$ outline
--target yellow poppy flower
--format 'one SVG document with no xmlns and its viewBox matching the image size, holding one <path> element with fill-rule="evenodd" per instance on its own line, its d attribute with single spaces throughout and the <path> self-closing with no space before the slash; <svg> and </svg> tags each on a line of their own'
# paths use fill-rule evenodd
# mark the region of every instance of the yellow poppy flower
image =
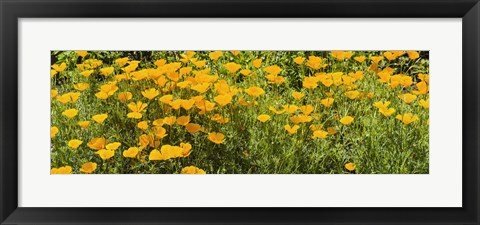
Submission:
<svg viewBox="0 0 480 225">
<path fill-rule="evenodd" d="M 351 172 L 355 170 L 356 169 L 356 165 L 355 164 L 350 162 L 351 163 L 346 163 L 345 166 L 346 169 Z"/>
<path fill-rule="evenodd" d="M 310 114 L 314 111 L 314 107 L 311 105 L 303 105 L 305 106 L 301 106 L 300 109 L 301 110 L 303 114 L 308 116 Z"/>
<path fill-rule="evenodd" d="M 81 140 L 75 139 L 71 139 L 73 140 L 68 141 L 68 146 L 73 149 L 77 149 L 83 142 Z"/>
<path fill-rule="evenodd" d="M 140 150 L 136 147 L 130 147 L 128 150 L 124 150 L 123 153 L 122 153 L 125 158 L 135 158 L 137 155 L 139 151 Z"/>
<path fill-rule="evenodd" d="M 262 63 L 262 59 L 256 59 L 252 61 L 252 65 L 256 68 L 258 69 L 261 65 Z"/>
<path fill-rule="evenodd" d="M 173 95 L 165 95 L 159 98 L 160 103 L 161 102 L 165 104 L 170 104 L 173 99 Z"/>
<path fill-rule="evenodd" d="M 131 92 L 120 92 L 118 95 L 118 100 L 125 103 L 126 102 L 131 99 L 132 99 L 133 96 Z"/>
<path fill-rule="evenodd" d="M 316 130 L 315 132 L 314 130 L 312 137 L 310 138 L 315 139 L 319 138 L 321 139 L 325 139 L 327 137 L 328 133 L 328 132 L 321 130 Z"/>
<path fill-rule="evenodd" d="M 419 99 L 419 105 L 423 107 L 424 109 L 428 109 L 429 107 L 429 99 L 423 100 L 425 99 L 421 99 L 420 101 Z"/>
<path fill-rule="evenodd" d="M 94 95 L 98 98 L 104 100 L 108 98 L 109 96 L 107 93 L 103 92 L 99 91 L 101 92 L 98 92 Z"/>
<path fill-rule="evenodd" d="M 242 66 L 238 64 L 233 62 L 229 62 L 229 63 L 224 64 L 224 66 L 230 73 L 234 73 L 238 71 L 241 67 Z"/>
<path fill-rule="evenodd" d="M 61 72 L 65 70 L 67 66 L 65 62 L 61 63 L 60 65 L 56 64 L 55 64 L 51 66 L 55 71 L 60 72 Z"/>
<path fill-rule="evenodd" d="M 149 144 L 153 142 L 153 137 L 151 135 L 143 134 L 139 136 L 139 144 L 142 148 L 142 149 L 149 145 Z"/>
<path fill-rule="evenodd" d="M 177 125 L 178 124 L 182 126 L 187 126 L 185 125 L 189 124 L 190 120 L 190 116 L 180 116 L 182 117 L 178 117 L 177 121 Z"/>
<path fill-rule="evenodd" d="M 68 93 L 66 94 L 57 96 L 57 100 L 63 104 L 65 104 L 71 101 L 71 98 L 69 94 Z"/>
<path fill-rule="evenodd" d="M 206 64 L 206 60 L 192 60 L 192 63 L 198 68 L 203 68 Z"/>
<path fill-rule="evenodd" d="M 423 74 L 419 73 L 418 76 L 419 79 L 424 82 L 429 83 L 429 77 L 431 77 L 427 74 Z"/>
<path fill-rule="evenodd" d="M 388 85 L 392 88 L 394 88 L 398 86 L 398 84 L 399 86 L 402 78 L 402 75 L 393 75 L 392 77 L 391 75 L 390 81 L 390 85 Z"/>
<path fill-rule="evenodd" d="M 377 64 L 382 60 L 385 58 L 382 56 L 370 56 L 370 60 L 375 64 Z"/>
<path fill-rule="evenodd" d="M 184 67 L 179 70 L 180 75 L 187 75 L 191 72 L 193 68 L 191 67 Z"/>
<path fill-rule="evenodd" d="M 391 74 L 391 73 L 383 71 L 380 72 L 376 74 L 381 78 L 377 80 L 380 82 L 385 83 L 390 82 Z"/>
<path fill-rule="evenodd" d="M 239 105 L 246 106 L 252 106 L 256 104 L 256 101 L 246 101 L 243 97 L 239 97 L 238 102 L 241 104 Z"/>
<path fill-rule="evenodd" d="M 276 65 L 270 65 L 272 66 L 265 67 L 263 70 L 269 74 L 272 75 L 277 76 L 283 69 Z"/>
<path fill-rule="evenodd" d="M 397 111 L 393 108 L 379 108 L 379 112 L 385 116 L 387 116 L 387 117 L 391 115 Z"/>
<path fill-rule="evenodd" d="M 161 126 L 157 126 L 157 128 L 156 126 L 154 130 L 155 132 L 155 136 L 160 139 L 161 139 L 167 136 L 168 134 L 166 133 L 166 129 Z"/>
<path fill-rule="evenodd" d="M 80 172 L 85 173 L 91 173 L 96 170 L 97 166 L 97 164 L 93 162 L 86 162 L 88 163 L 84 163 L 80 169 Z"/>
<path fill-rule="evenodd" d="M 75 51 L 76 54 L 81 57 L 83 58 L 89 53 L 86 51 Z"/>
<path fill-rule="evenodd" d="M 286 111 L 284 110 L 278 110 L 271 106 L 269 108 L 270 112 L 271 111 L 278 115 L 282 114 Z"/>
<path fill-rule="evenodd" d="M 68 166 L 63 166 L 65 167 L 53 168 L 51 170 L 51 174 L 71 174 L 72 172 L 72 167 Z"/>
<path fill-rule="evenodd" d="M 151 89 L 148 89 L 144 91 L 142 91 L 142 95 L 146 98 L 150 100 L 151 100 L 160 94 L 159 91 L 154 88 L 149 88 Z"/>
<path fill-rule="evenodd" d="M 224 123 L 228 123 L 229 119 L 229 118 L 224 117 L 219 114 L 214 114 L 214 115 L 210 117 L 210 119 L 219 123 L 226 124 Z"/>
<path fill-rule="evenodd" d="M 428 93 L 429 89 L 427 82 L 423 81 L 419 82 L 415 85 L 417 87 L 417 91 L 413 91 L 414 94 L 424 95 Z"/>
<path fill-rule="evenodd" d="M 206 172 L 205 171 L 194 166 L 189 166 L 182 168 L 181 173 L 182 174 L 206 174 Z"/>
<path fill-rule="evenodd" d="M 305 96 L 306 95 L 300 92 L 296 92 L 296 91 L 292 93 L 292 97 L 297 100 L 299 100 Z"/>
<path fill-rule="evenodd" d="M 117 149 L 121 146 L 121 143 L 119 142 L 113 142 L 108 144 L 104 147 L 108 150 L 113 150 L 113 151 Z"/>
<path fill-rule="evenodd" d="M 232 99 L 232 96 L 228 94 L 224 94 L 226 95 L 219 95 L 215 97 L 214 96 L 214 101 L 220 105 L 220 106 L 224 106 L 230 103 L 231 103 Z"/>
<path fill-rule="evenodd" d="M 51 78 L 52 78 L 57 74 L 59 73 L 57 71 L 52 69 L 50 72 Z"/>
<path fill-rule="evenodd" d="M 103 159 L 101 160 L 105 160 L 109 159 L 114 156 L 115 152 L 112 150 L 101 149 L 94 153 L 98 155 Z"/>
<path fill-rule="evenodd" d="M 413 115 L 410 113 L 406 113 L 402 115 L 400 115 L 400 114 L 396 116 L 396 120 L 397 119 L 401 121 L 406 125 L 407 125 L 418 120 L 419 119 L 418 116 L 414 115 Z"/>
<path fill-rule="evenodd" d="M 294 105 L 284 105 L 283 107 L 283 111 L 289 114 L 295 113 L 299 108 L 298 106 Z"/>
<path fill-rule="evenodd" d="M 408 51 L 407 53 L 410 59 L 414 60 L 418 58 L 419 58 L 419 53 L 416 51 Z"/>
<path fill-rule="evenodd" d="M 349 91 L 345 92 L 345 94 L 348 98 L 353 100 L 354 99 L 358 98 L 360 94 L 360 92 L 359 92 L 355 90 L 356 91 Z"/>
<path fill-rule="evenodd" d="M 71 118 L 75 117 L 78 113 L 78 110 L 73 108 L 71 109 L 69 109 L 62 112 L 62 115 L 67 116 L 65 117 Z"/>
<path fill-rule="evenodd" d="M 172 108 L 176 110 L 180 109 L 180 108 L 182 105 L 182 101 L 181 99 L 177 99 L 172 101 L 168 104 L 168 105 L 172 107 Z"/>
<path fill-rule="evenodd" d="M 129 118 L 133 118 L 138 119 L 142 118 L 142 113 L 146 112 L 146 107 L 147 109 L 148 104 L 138 101 L 137 103 L 133 102 L 131 102 L 127 105 L 128 107 L 132 112 L 128 113 L 127 116 Z"/>
<path fill-rule="evenodd" d="M 86 70 L 79 73 L 81 74 L 81 75 L 85 77 L 89 77 L 94 71 L 95 70 Z"/>
<path fill-rule="evenodd" d="M 327 97 L 331 97 L 335 94 L 332 92 L 325 92 L 325 94 Z"/>
<path fill-rule="evenodd" d="M 168 145 L 164 145 L 162 146 L 160 151 L 159 151 L 155 149 L 150 152 L 149 156 L 149 160 L 165 160 L 173 158 L 182 157 L 186 157 L 190 154 L 191 146 L 190 144 L 181 143 L 181 147 Z"/>
<path fill-rule="evenodd" d="M 86 90 L 89 86 L 89 84 L 85 83 L 76 83 L 78 84 L 74 84 L 74 88 L 79 91 L 81 91 Z"/>
<path fill-rule="evenodd" d="M 336 129 L 332 127 L 328 127 L 327 130 L 328 134 L 332 135 L 337 133 L 337 130 Z"/>
<path fill-rule="evenodd" d="M 356 71 L 354 74 L 353 72 L 348 74 L 350 76 L 356 81 L 357 80 L 362 80 L 364 77 L 364 75 L 362 71 Z"/>
<path fill-rule="evenodd" d="M 384 102 L 378 101 L 379 102 L 375 102 L 373 105 L 379 109 L 379 112 L 385 116 L 389 116 L 393 114 L 395 111 L 395 109 L 393 108 L 389 108 L 387 107 L 391 104 L 390 103 L 389 101 Z"/>
<path fill-rule="evenodd" d="M 405 54 L 407 52 L 403 51 L 399 51 L 397 50 L 395 51 L 391 51 L 397 58 Z"/>
<path fill-rule="evenodd" d="M 190 110 L 194 105 L 195 103 L 195 99 L 186 100 L 182 99 L 181 101 L 180 99 L 180 106 L 186 110 Z"/>
<path fill-rule="evenodd" d="M 217 61 L 219 58 L 220 57 L 224 54 L 223 53 L 222 51 L 212 51 L 214 52 L 210 52 L 209 55 L 210 59 L 215 60 L 213 61 Z"/>
<path fill-rule="evenodd" d="M 257 97 L 261 95 L 265 94 L 265 92 L 262 88 L 254 86 L 253 86 L 249 88 L 244 90 L 247 94 L 253 97 Z"/>
<path fill-rule="evenodd" d="M 149 129 L 148 128 L 148 122 L 146 121 L 142 121 L 138 123 L 137 122 L 137 127 L 143 130 Z"/>
<path fill-rule="evenodd" d="M 89 127 L 90 123 L 90 121 L 81 121 L 77 123 L 81 128 L 85 129 Z"/>
<path fill-rule="evenodd" d="M 107 94 L 109 96 L 113 95 L 119 88 L 118 87 L 116 84 L 116 82 L 109 82 L 106 84 L 104 84 L 100 86 L 100 91 Z"/>
<path fill-rule="evenodd" d="M 285 78 L 284 77 L 270 74 L 266 76 L 267 80 L 269 80 L 269 84 L 274 84 L 279 85 L 285 82 Z"/>
<path fill-rule="evenodd" d="M 324 127 L 322 126 L 324 125 L 318 124 L 320 125 L 315 125 L 313 124 L 309 126 L 309 129 L 313 131 L 319 130 Z"/>
<path fill-rule="evenodd" d="M 180 60 L 185 63 L 186 63 L 191 60 L 196 53 L 197 52 L 192 51 L 187 51 L 185 54 L 181 54 L 182 59 Z"/>
<path fill-rule="evenodd" d="M 192 147 L 192 145 L 188 143 L 180 143 L 180 148 L 184 149 L 182 150 L 184 151 L 180 154 L 184 157 L 188 157 L 190 155 Z"/>
<path fill-rule="evenodd" d="M 353 52 L 349 51 L 348 52 L 342 51 L 331 51 L 332 56 L 336 58 L 338 60 L 342 60 L 349 59 L 353 56 Z"/>
<path fill-rule="evenodd" d="M 390 104 L 392 102 L 388 101 L 384 102 L 380 101 L 378 101 L 373 104 L 376 108 L 380 109 L 381 108 L 387 108 Z"/>
<path fill-rule="evenodd" d="M 215 106 L 215 103 L 209 102 L 211 101 L 203 100 L 202 101 L 196 102 L 195 105 L 197 108 L 201 110 L 201 114 L 207 112 L 209 112 L 213 110 Z"/>
<path fill-rule="evenodd" d="M 325 67 L 326 65 L 327 64 L 322 64 L 323 60 L 322 58 L 314 56 L 309 56 L 306 65 L 309 67 L 313 69 L 320 69 Z"/>
<path fill-rule="evenodd" d="M 202 83 L 195 85 L 191 87 L 191 90 L 194 90 L 202 94 L 206 92 L 210 88 L 211 84 L 209 83 Z"/>
<path fill-rule="evenodd" d="M 340 79 L 334 81 L 338 81 L 333 83 L 338 83 L 338 85 L 341 85 L 342 84 L 347 87 L 352 86 L 353 86 L 353 82 L 355 81 L 353 77 L 345 75 L 341 75 L 341 81 L 340 83 Z M 335 78 L 337 79 L 336 76 Z"/>
<path fill-rule="evenodd" d="M 295 124 L 310 122 L 313 118 L 314 117 L 303 115 L 294 115 L 296 116 L 292 116 L 289 118 L 291 122 L 293 122 Z"/>
<path fill-rule="evenodd" d="M 58 94 L 58 90 L 54 89 L 52 89 L 50 94 L 52 94 L 50 96 L 52 99 L 56 97 Z"/>
<path fill-rule="evenodd" d="M 236 56 L 240 54 L 242 52 L 237 50 L 236 50 L 234 51 L 229 51 L 235 56 Z"/>
<path fill-rule="evenodd" d="M 129 59 L 127 58 L 129 57 L 122 57 L 124 58 L 119 58 L 115 60 L 115 63 L 122 67 L 126 65 Z"/>
<path fill-rule="evenodd" d="M 397 55 L 392 52 L 387 52 L 389 51 L 383 53 L 383 54 L 389 61 L 394 60 L 397 58 Z"/>
<path fill-rule="evenodd" d="M 59 130 L 56 126 L 52 126 L 54 127 L 51 127 L 51 138 L 54 138 L 57 134 L 59 131 Z"/>
<path fill-rule="evenodd" d="M 317 77 L 305 77 L 302 84 L 303 87 L 309 89 L 313 89 L 317 87 L 318 87 L 319 78 Z"/>
<path fill-rule="evenodd" d="M 294 125 L 292 128 L 291 126 L 287 124 L 287 125 L 284 126 L 284 129 L 290 134 L 295 134 L 300 127 L 298 125 Z"/>
<path fill-rule="evenodd" d="M 345 125 L 347 125 L 351 124 L 354 120 L 354 118 L 350 116 L 344 116 L 346 117 L 342 117 L 340 120 L 341 123 Z"/>
<path fill-rule="evenodd" d="M 262 114 L 258 116 L 257 119 L 263 123 L 264 123 L 269 120 L 270 120 L 270 116 L 266 114 Z"/>
<path fill-rule="evenodd" d="M 305 60 L 305 58 L 301 56 L 297 56 L 293 61 L 297 64 L 299 65 L 303 63 Z"/>
<path fill-rule="evenodd" d="M 326 99 L 322 99 L 320 100 L 321 104 L 325 106 L 325 107 L 329 107 L 334 103 L 334 99 L 332 98 L 324 98 Z"/>
<path fill-rule="evenodd" d="M 408 94 L 403 94 L 398 96 L 400 99 L 407 103 L 410 103 L 417 99 L 417 97 L 418 96 L 414 95 L 407 93 Z"/>
<path fill-rule="evenodd" d="M 224 143 L 225 139 L 225 138 L 224 134 L 215 132 L 213 132 L 209 134 L 208 137 L 209 140 L 217 144 L 219 144 Z"/>
<path fill-rule="evenodd" d="M 101 68 L 100 71 L 102 75 L 107 76 L 111 75 L 114 71 L 114 67 L 108 67 L 104 68 Z"/>
<path fill-rule="evenodd" d="M 244 69 L 240 70 L 240 73 L 245 76 L 249 76 L 250 75 L 252 71 L 248 69 Z"/>
<path fill-rule="evenodd" d="M 94 138 L 88 143 L 87 144 L 88 147 L 94 150 L 99 150 L 104 148 L 106 144 L 106 139 L 102 137 L 98 137 L 100 138 Z"/>
<path fill-rule="evenodd" d="M 193 134 L 199 131 L 200 131 L 201 127 L 199 124 L 191 123 L 190 123 L 186 125 L 186 128 L 189 133 Z"/>
<path fill-rule="evenodd" d="M 92 118 L 95 122 L 100 124 L 104 122 L 104 120 L 108 118 L 108 114 L 98 114 L 93 116 L 92 117 Z"/>
<path fill-rule="evenodd" d="M 163 123 L 171 126 L 172 126 L 174 123 L 175 125 L 176 119 L 177 121 L 176 116 L 168 116 L 170 117 L 166 117 L 163 119 Z"/>
<path fill-rule="evenodd" d="M 70 98 L 72 103 L 74 103 L 78 100 L 80 96 L 80 92 L 72 92 L 68 93 L 68 94 Z"/>
<path fill-rule="evenodd" d="M 353 58 L 355 59 L 354 60 L 360 63 L 361 63 L 367 58 L 364 56 L 358 56 Z"/>
<path fill-rule="evenodd" d="M 149 155 L 149 159 L 150 161 L 159 160 L 164 160 L 164 158 L 160 152 L 161 151 L 159 151 L 156 149 L 155 149 L 151 151 Z"/>
</svg>

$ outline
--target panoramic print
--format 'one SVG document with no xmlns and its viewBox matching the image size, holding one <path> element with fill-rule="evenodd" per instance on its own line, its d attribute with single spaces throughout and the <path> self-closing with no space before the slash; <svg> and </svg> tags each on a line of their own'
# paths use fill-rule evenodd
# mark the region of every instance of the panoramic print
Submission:
<svg viewBox="0 0 480 225">
<path fill-rule="evenodd" d="M 429 174 L 429 51 L 410 50 L 350 51 L 238 51 L 234 50 L 216 51 L 74 51 L 51 51 L 50 79 L 51 87 L 51 151 L 50 174 Z"/>
</svg>

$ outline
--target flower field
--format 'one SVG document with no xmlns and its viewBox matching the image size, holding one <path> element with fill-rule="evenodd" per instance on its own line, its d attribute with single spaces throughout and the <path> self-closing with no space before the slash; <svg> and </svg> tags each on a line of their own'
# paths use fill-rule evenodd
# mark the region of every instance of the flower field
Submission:
<svg viewBox="0 0 480 225">
<path fill-rule="evenodd" d="M 51 174 L 424 174 L 429 173 L 429 51 L 146 51 L 51 51 Z"/>
</svg>

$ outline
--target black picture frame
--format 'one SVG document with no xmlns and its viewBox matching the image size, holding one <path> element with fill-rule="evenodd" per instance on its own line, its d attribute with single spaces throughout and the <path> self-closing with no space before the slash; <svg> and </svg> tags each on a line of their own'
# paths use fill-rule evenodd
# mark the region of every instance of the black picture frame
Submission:
<svg viewBox="0 0 480 225">
<path fill-rule="evenodd" d="M 0 0 L 1 25 L 0 74 L 0 224 L 179 224 L 423 224 L 479 224 L 479 139 L 479 115 L 480 13 L 480 5 L 478 0 L 241 0 L 120 0 L 114 1 L 100 0 Z M 419 18 L 462 18 L 462 39 L 463 51 L 462 77 L 463 99 L 462 105 L 463 155 L 463 207 L 459 208 L 32 208 L 18 207 L 18 153 L 18 18 L 72 18 L 83 17 L 98 18 L 143 17 L 212 17 L 216 18 L 235 17 L 274 17 L 304 17 Z"/>
</svg>

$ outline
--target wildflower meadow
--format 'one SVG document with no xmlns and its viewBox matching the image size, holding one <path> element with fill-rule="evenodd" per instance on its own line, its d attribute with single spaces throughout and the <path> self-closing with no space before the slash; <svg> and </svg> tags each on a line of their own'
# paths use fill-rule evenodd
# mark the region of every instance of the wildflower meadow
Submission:
<svg viewBox="0 0 480 225">
<path fill-rule="evenodd" d="M 397 50 L 393 51 L 51 51 L 51 174 L 429 174 L 429 55 L 428 51 Z"/>
</svg>

